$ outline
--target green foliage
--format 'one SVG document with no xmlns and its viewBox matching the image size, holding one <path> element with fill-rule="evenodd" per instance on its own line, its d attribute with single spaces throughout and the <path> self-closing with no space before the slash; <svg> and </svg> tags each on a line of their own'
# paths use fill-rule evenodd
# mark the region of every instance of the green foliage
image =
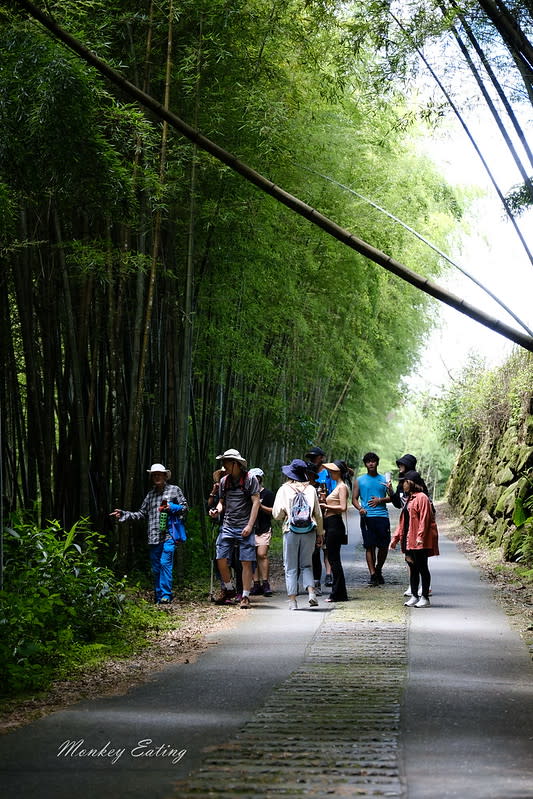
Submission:
<svg viewBox="0 0 533 799">
<path fill-rule="evenodd" d="M 0 179 L 20 204 L 15 241 L 5 271 L 12 304 L 0 322 L 8 339 L 19 337 L 5 376 L 6 394 L 17 388 L 7 423 L 9 443 L 27 480 L 10 469 L 8 492 L 27 505 L 40 498 L 45 518 L 60 518 L 65 526 L 89 513 L 98 529 L 109 529 L 108 509 L 143 494 L 142 463 L 149 455 L 170 463 L 191 504 L 200 506 L 215 453 L 232 444 L 278 477 L 279 466 L 317 441 L 333 452 L 357 452 L 384 427 L 387 413 L 400 397 L 399 382 L 416 360 L 416 346 L 405 348 L 404 339 L 422 343 L 433 321 L 433 301 L 320 231 L 169 130 L 111 94 L 99 76 L 34 26 L 16 20 L 0 29 L 0 44 L 7 54 L 0 67 L 0 119 L 7 134 L 0 144 Z M 362 192 L 443 247 L 462 211 L 460 202 L 427 160 L 417 154 L 417 143 L 425 134 L 397 82 L 371 82 L 379 36 L 357 7 L 327 0 L 293 0 L 273 4 L 258 0 L 186 0 L 173 10 L 171 58 L 167 60 L 168 6 L 155 4 L 150 15 L 131 2 L 55 0 L 50 6 L 55 18 L 134 83 L 162 102 L 168 66 L 171 109 L 218 143 L 361 238 L 429 277 L 441 272 L 440 259 L 398 225 L 321 175 Z M 183 569 L 200 570 L 205 530 L 184 551 Z M 132 551 L 131 541 L 118 541 L 121 557 Z"/>
<path fill-rule="evenodd" d="M 182 586 L 190 585 L 199 579 L 205 578 L 210 573 L 210 557 L 214 551 L 212 538 L 214 533 L 213 526 L 210 519 L 204 517 L 205 531 L 200 518 L 200 511 L 196 508 L 191 508 L 187 514 L 186 527 L 187 540 L 183 546 L 184 573 Z"/>
<path fill-rule="evenodd" d="M 99 534 L 90 530 L 86 520 L 82 520 L 66 532 L 54 521 L 47 529 L 40 529 L 32 522 L 21 517 L 6 532 L 4 589 L 0 595 L 0 660 L 3 672 L 2 688 L 7 694 L 17 690 L 39 688 L 46 685 L 72 647 L 84 642 L 95 642 L 98 636 L 119 628 L 125 605 L 124 581 L 117 580 L 109 569 L 98 565 L 98 549 L 102 542 Z"/>
<path fill-rule="evenodd" d="M 483 369 L 479 363 L 471 363 L 458 381 L 451 386 L 443 401 L 440 422 L 445 439 L 450 442 L 457 441 L 460 446 L 460 453 L 449 483 L 449 499 L 460 511 L 477 533 L 486 537 L 493 545 L 501 546 L 505 557 L 510 560 L 519 560 L 527 565 L 533 563 L 533 518 L 529 512 L 533 506 L 531 471 L 533 467 L 533 422 L 532 409 L 533 360 L 530 353 L 516 350 L 503 365 L 491 370 Z"/>
<path fill-rule="evenodd" d="M 518 562 L 522 562 L 533 566 L 533 482 L 528 479 L 529 487 L 528 495 L 525 499 L 519 496 L 515 499 L 515 505 L 512 520 L 516 528 L 516 533 L 513 537 L 511 543 L 510 548 L 512 559 Z"/>
<path fill-rule="evenodd" d="M 506 195 L 506 200 L 514 216 L 519 216 L 529 210 L 533 204 L 530 188 L 524 183 L 515 187 Z"/>
<path fill-rule="evenodd" d="M 523 418 L 528 406 L 533 375 L 533 366 L 530 355 L 524 351 L 517 350 L 503 365 L 492 370 L 485 368 L 482 360 L 477 357 L 472 357 L 457 380 L 451 384 L 444 398 L 440 419 L 442 433 L 445 440 L 451 442 L 457 442 L 464 447 L 476 445 L 481 435 L 497 437 L 507 423 L 516 424 Z"/>
<path fill-rule="evenodd" d="M 391 471 L 394 479 L 397 474 L 396 459 L 407 453 L 413 454 L 417 459 L 417 469 L 424 479 L 432 496 L 438 500 L 444 496 L 448 480 L 457 455 L 458 446 L 456 442 L 443 442 L 440 421 L 442 410 L 442 398 L 413 392 L 405 396 L 400 407 L 391 411 L 386 417 L 386 425 L 382 433 L 370 440 L 368 449 L 374 450 L 380 454 L 380 471 Z"/>
</svg>

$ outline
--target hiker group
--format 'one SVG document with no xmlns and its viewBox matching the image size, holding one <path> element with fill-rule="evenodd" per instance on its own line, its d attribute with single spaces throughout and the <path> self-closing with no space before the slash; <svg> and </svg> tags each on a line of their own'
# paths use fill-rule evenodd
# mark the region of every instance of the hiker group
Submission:
<svg viewBox="0 0 533 799">
<path fill-rule="evenodd" d="M 251 608 L 250 596 L 271 596 L 268 554 L 272 536 L 272 518 L 282 523 L 283 537 L 283 562 L 289 610 L 297 610 L 299 593 L 305 594 L 309 607 L 317 607 L 323 586 L 330 591 L 324 602 L 344 602 L 349 600 L 341 557 L 341 547 L 348 543 L 346 515 L 350 498 L 359 515 L 370 586 L 384 584 L 383 569 L 389 549 L 400 545 L 409 569 L 410 581 L 405 604 L 410 607 L 429 607 L 431 590 L 428 558 L 438 554 L 438 537 L 434 509 L 424 482 L 416 469 L 416 458 L 408 454 L 397 460 L 399 476 L 397 489 L 393 491 L 390 475 L 378 473 L 379 456 L 371 451 L 362 458 L 367 473 L 354 477 L 354 470 L 342 460 L 327 461 L 321 447 L 312 447 L 303 457 L 281 467 L 285 481 L 275 494 L 263 485 L 264 471 L 259 468 L 248 469 L 248 464 L 238 450 L 230 448 L 216 458 L 221 464 L 213 475 L 213 485 L 207 500 L 208 513 L 217 529 L 214 564 L 221 588 L 212 599 L 218 604 L 238 604 L 243 609 Z M 186 540 L 184 522 L 189 508 L 181 488 L 170 483 L 170 471 L 158 462 L 149 471 L 153 485 L 138 511 L 114 510 L 110 515 L 119 522 L 145 520 L 148 526 L 148 543 L 156 604 L 172 603 L 172 570 L 176 542 Z M 401 509 L 399 523 L 392 537 L 387 506 L 389 502 Z"/>
<path fill-rule="evenodd" d="M 408 606 L 428 607 L 430 590 L 429 556 L 438 555 L 438 536 L 433 505 L 424 482 L 416 470 L 416 458 L 410 454 L 398 459 L 399 481 L 395 492 L 389 476 L 378 473 L 379 456 L 370 451 L 362 458 L 367 473 L 354 478 L 354 470 L 341 460 L 327 461 L 321 447 L 314 447 L 301 459 L 295 459 L 280 469 L 286 480 L 275 494 L 263 486 L 263 470 L 256 468 L 248 470 L 247 462 L 237 449 L 229 449 L 217 457 L 222 467 L 213 474 L 214 482 L 208 501 L 209 515 L 219 526 L 216 544 L 216 565 L 221 587 L 214 599 L 217 604 L 239 604 L 242 609 L 251 608 L 250 597 L 259 595 L 270 596 L 268 550 L 272 536 L 271 519 L 282 522 L 284 571 L 289 610 L 298 610 L 298 595 L 303 592 L 311 609 L 318 606 L 318 597 L 322 595 L 322 576 L 325 571 L 324 587 L 331 589 L 324 602 L 344 602 L 349 600 L 341 557 L 341 547 L 348 543 L 346 515 L 351 492 L 352 503 L 360 515 L 361 530 L 370 584 L 374 587 L 384 583 L 382 570 L 389 550 L 400 544 L 409 568 L 410 584 L 406 592 Z M 401 510 L 399 523 L 392 537 L 387 505 L 390 501 Z"/>
</svg>

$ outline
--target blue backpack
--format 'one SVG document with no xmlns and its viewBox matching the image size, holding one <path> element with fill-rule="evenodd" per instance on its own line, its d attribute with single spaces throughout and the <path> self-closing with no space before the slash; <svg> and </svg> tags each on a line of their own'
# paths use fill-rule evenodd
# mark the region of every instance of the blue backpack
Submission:
<svg viewBox="0 0 533 799">
<path fill-rule="evenodd" d="M 306 497 L 304 492 L 294 488 L 295 496 L 291 506 L 289 520 L 289 528 L 292 532 L 300 534 L 309 532 L 314 529 L 315 525 L 312 516 L 312 510 Z"/>
</svg>

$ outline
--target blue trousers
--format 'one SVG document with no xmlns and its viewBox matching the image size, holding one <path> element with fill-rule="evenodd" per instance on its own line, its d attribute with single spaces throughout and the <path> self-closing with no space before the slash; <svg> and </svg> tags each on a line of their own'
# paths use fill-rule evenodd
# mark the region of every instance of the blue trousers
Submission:
<svg viewBox="0 0 533 799">
<path fill-rule="evenodd" d="M 172 599 L 172 575 L 175 545 L 172 540 L 153 545 L 149 545 L 149 550 L 151 566 L 154 584 L 155 601 L 159 602 L 163 599 Z"/>
</svg>

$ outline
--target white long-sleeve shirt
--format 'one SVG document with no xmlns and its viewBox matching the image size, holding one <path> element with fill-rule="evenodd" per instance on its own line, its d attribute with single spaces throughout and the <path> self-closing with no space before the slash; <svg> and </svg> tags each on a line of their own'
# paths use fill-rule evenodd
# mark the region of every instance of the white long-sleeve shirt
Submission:
<svg viewBox="0 0 533 799">
<path fill-rule="evenodd" d="M 287 480 L 277 491 L 272 511 L 273 518 L 279 521 L 283 521 L 283 533 L 289 532 L 289 526 L 290 512 L 292 504 L 296 495 L 295 490 L 303 491 L 307 499 L 312 510 L 312 516 L 313 520 L 316 525 L 316 535 L 323 535 L 323 524 L 322 513 L 319 502 L 317 493 L 314 487 L 308 483 L 303 483 L 291 480 Z"/>
</svg>

